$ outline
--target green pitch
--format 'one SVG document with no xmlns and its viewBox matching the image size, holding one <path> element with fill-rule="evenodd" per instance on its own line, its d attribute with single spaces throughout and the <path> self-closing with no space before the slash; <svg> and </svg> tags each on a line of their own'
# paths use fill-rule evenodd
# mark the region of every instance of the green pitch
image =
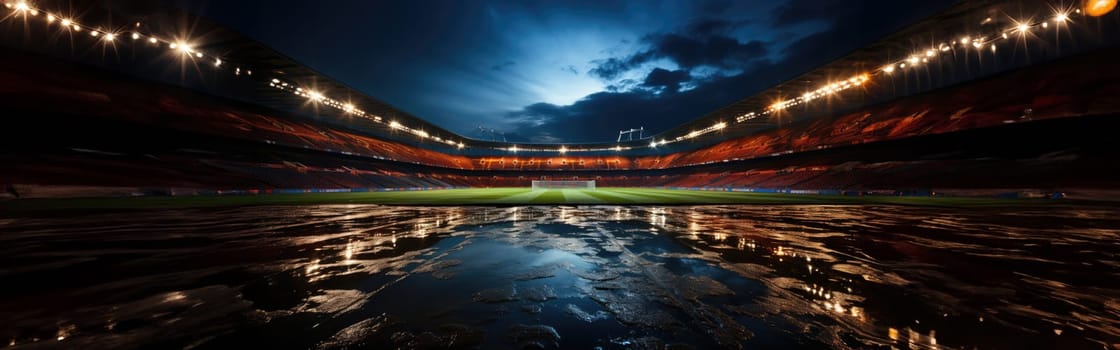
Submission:
<svg viewBox="0 0 1120 350">
<path fill-rule="evenodd" d="M 20 199 L 0 201 L 0 212 L 9 211 L 67 209 L 131 209 L 274 205 L 345 204 L 417 205 L 685 205 L 730 204 L 883 204 L 941 206 L 1004 206 L 1045 205 L 1056 201 L 979 198 L 862 196 L 809 195 L 679 190 L 635 188 L 601 188 L 594 190 L 570 189 L 544 190 L 532 190 L 528 188 L 486 188 L 420 191 L 286 194 L 256 195 L 103 198 L 69 199 Z"/>
</svg>

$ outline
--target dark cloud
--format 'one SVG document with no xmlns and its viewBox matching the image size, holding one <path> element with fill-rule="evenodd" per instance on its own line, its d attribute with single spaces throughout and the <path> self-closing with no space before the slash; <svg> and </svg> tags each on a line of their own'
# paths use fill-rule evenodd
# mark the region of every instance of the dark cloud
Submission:
<svg viewBox="0 0 1120 350">
<path fill-rule="evenodd" d="M 711 79 L 706 81 L 695 89 L 671 94 L 657 93 L 649 89 L 635 89 L 617 92 L 602 92 L 590 95 L 571 105 L 560 106 L 548 104 L 536 104 L 510 114 L 506 117 L 516 121 L 508 135 L 516 135 L 517 142 L 551 142 L 548 140 L 562 140 L 566 142 L 596 142 L 614 138 L 619 130 L 642 127 L 651 132 L 664 131 L 743 97 L 743 90 L 756 91 L 769 86 L 769 82 L 784 78 L 784 72 L 767 63 L 760 63 L 747 73 L 734 76 Z M 665 70 L 666 75 L 675 75 L 670 71 Z"/>
<path fill-rule="evenodd" d="M 641 84 L 616 82 L 607 91 L 590 95 L 571 105 L 527 108 L 510 114 L 510 118 L 532 120 L 516 124 L 515 133 L 523 140 L 537 142 L 560 139 L 566 142 L 594 142 L 613 138 L 619 130 L 642 126 L 651 133 L 664 131 L 794 77 L 898 30 L 905 25 L 943 9 L 951 4 L 953 0 L 932 0 L 917 2 L 862 0 L 847 2 L 796 0 L 779 8 L 774 15 L 786 25 L 805 21 L 781 18 L 801 10 L 807 18 L 827 19 L 829 23 L 822 31 L 802 36 L 782 50 L 782 60 L 774 61 L 764 58 L 767 47 L 757 42 L 743 43 L 722 35 L 729 28 L 719 23 L 694 22 L 679 33 L 647 35 L 648 49 L 633 55 L 601 61 L 592 73 L 604 78 L 615 77 L 645 62 L 661 58 L 671 59 L 682 67 L 742 65 L 740 74 L 697 79 L 685 69 L 674 71 L 659 68 L 649 73 Z M 680 83 L 695 83 L 695 89 L 679 91 Z"/>
<path fill-rule="evenodd" d="M 677 34 L 668 34 L 649 38 L 653 46 L 650 56 L 670 59 L 685 68 L 693 68 L 701 66 L 710 66 L 724 68 L 739 66 L 767 54 L 767 47 L 759 41 L 753 41 L 742 43 L 736 39 L 725 36 L 712 36 L 704 38 L 689 37 Z"/>
<path fill-rule="evenodd" d="M 703 19 L 701 20 L 697 20 L 689 24 L 685 28 L 685 32 L 695 35 L 712 35 L 725 33 L 735 28 L 750 23 L 746 20 L 733 21 L 722 19 Z"/>
<path fill-rule="evenodd" d="M 680 89 L 680 85 L 691 80 L 692 78 L 689 72 L 685 70 L 670 71 L 662 68 L 657 68 L 649 73 L 642 84 L 642 86 L 655 89 L 654 91 L 670 93 L 677 93 Z"/>
<path fill-rule="evenodd" d="M 505 62 L 491 66 L 490 69 L 496 71 L 500 71 L 512 66 L 516 63 L 512 61 L 505 61 Z"/>
<path fill-rule="evenodd" d="M 633 66 L 629 64 L 627 59 L 609 58 L 610 59 L 592 61 L 596 66 L 588 71 L 588 74 L 607 80 L 612 80 L 618 77 L 620 74 L 633 68 Z"/>
<path fill-rule="evenodd" d="M 642 39 L 648 48 L 623 58 L 616 57 L 592 62 L 597 65 L 590 70 L 589 74 L 607 80 L 613 80 L 628 71 L 637 68 L 643 64 L 660 59 L 667 59 L 688 70 L 704 66 L 726 69 L 742 67 L 751 61 L 765 56 L 770 52 L 763 42 L 755 40 L 742 42 L 727 35 L 726 32 L 746 22 L 736 21 L 706 19 L 692 22 L 679 31 L 671 33 L 660 33 L 647 35 Z"/>
<path fill-rule="evenodd" d="M 579 73 L 575 66 L 573 65 L 569 65 L 562 68 L 561 69 L 566 72 L 568 72 L 574 75 L 578 75 Z"/>
<path fill-rule="evenodd" d="M 516 115 L 516 120 L 522 123 L 533 124 L 546 123 L 558 119 L 567 117 L 570 114 L 568 110 L 563 107 L 548 103 L 541 102 L 526 107 Z"/>
<path fill-rule="evenodd" d="M 650 102 L 655 97 L 654 93 L 642 91 L 617 93 L 603 92 L 590 95 L 572 105 L 562 106 L 547 104 L 535 104 L 522 110 L 511 113 L 507 118 L 518 121 L 507 136 L 519 142 L 551 142 L 557 138 L 567 142 L 603 141 L 605 135 L 616 134 L 618 130 L 642 126 L 660 128 L 667 126 L 665 119 L 653 117 L 647 119 L 640 116 L 653 112 Z"/>
<path fill-rule="evenodd" d="M 644 63 L 656 58 L 651 51 L 645 51 L 623 58 L 611 58 L 603 60 L 599 60 L 592 62 L 597 65 L 587 73 L 606 80 L 613 80 L 617 78 L 622 74 L 639 66 Z"/>
</svg>

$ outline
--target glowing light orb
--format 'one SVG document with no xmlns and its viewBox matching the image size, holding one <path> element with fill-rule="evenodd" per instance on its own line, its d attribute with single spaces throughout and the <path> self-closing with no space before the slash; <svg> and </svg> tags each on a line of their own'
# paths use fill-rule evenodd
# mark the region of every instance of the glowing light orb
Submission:
<svg viewBox="0 0 1120 350">
<path fill-rule="evenodd" d="M 1117 7 L 1117 0 L 1085 0 L 1083 3 L 1083 7 L 1086 14 L 1093 17 L 1099 17 L 1109 13 Z"/>
</svg>

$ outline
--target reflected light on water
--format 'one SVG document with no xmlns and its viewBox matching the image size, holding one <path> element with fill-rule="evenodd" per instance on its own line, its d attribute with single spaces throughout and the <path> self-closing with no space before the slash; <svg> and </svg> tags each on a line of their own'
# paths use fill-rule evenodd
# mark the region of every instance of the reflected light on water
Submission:
<svg viewBox="0 0 1120 350">
<path fill-rule="evenodd" d="M 294 207 L 279 211 L 262 208 L 153 212 L 151 217 L 105 214 L 67 218 L 18 218 L 0 239 L 5 277 L 20 287 L 0 307 L 19 318 L 1 319 L 12 330 L 0 330 L 0 338 L 19 345 L 38 339 L 92 342 L 131 329 L 165 325 L 184 339 L 161 344 L 179 347 L 204 338 L 212 348 L 250 344 L 246 329 L 262 330 L 272 338 L 251 340 L 282 347 L 322 347 L 327 343 L 396 348 L 394 333 L 463 339 L 476 330 L 496 339 L 516 339 L 515 326 L 551 322 L 563 348 L 607 347 L 620 333 L 653 339 L 694 339 L 698 348 L 749 346 L 758 348 L 813 347 L 984 348 L 1040 344 L 1060 335 L 1069 348 L 1090 348 L 1120 342 L 1119 285 L 1104 277 L 1120 274 L 1120 268 L 1108 251 L 1120 251 L 1117 217 L 1107 210 L 1061 208 L 1018 212 L 897 207 L 874 208 L 833 206 L 725 207 L 601 207 L 401 208 L 355 205 Z M 57 263 L 94 272 L 82 280 L 63 275 L 69 271 L 36 258 L 47 253 L 58 255 Z M 128 251 L 137 256 L 126 265 L 96 258 L 106 251 Z M 33 278 L 68 282 L 67 288 L 39 289 Z M 448 335 L 448 324 L 464 324 L 467 329 Z M 64 245 L 80 247 L 64 251 L 35 251 Z M 40 300 L 67 300 L 70 305 L 53 306 Z M 151 345 L 150 340 L 137 338 L 133 346 Z M 367 336 L 349 344 L 345 336 Z M 302 329 L 324 329 L 318 336 Z M 128 296 L 108 301 L 104 295 Z M 478 347 L 509 346 L 486 343 Z"/>
<path fill-rule="evenodd" d="M 320 267 L 319 262 L 320 264 L 320 259 L 314 259 L 305 267 L 304 274 L 306 277 L 310 278 L 314 277 L 314 275 Z"/>
<path fill-rule="evenodd" d="M 649 224 L 653 226 L 662 227 L 666 226 L 667 209 L 663 208 L 657 207 L 659 208 L 653 208 L 649 210 Z"/>
<path fill-rule="evenodd" d="M 348 241 L 344 252 L 344 258 L 348 264 L 349 263 L 350 263 L 353 256 L 354 252 L 353 242 Z"/>
</svg>

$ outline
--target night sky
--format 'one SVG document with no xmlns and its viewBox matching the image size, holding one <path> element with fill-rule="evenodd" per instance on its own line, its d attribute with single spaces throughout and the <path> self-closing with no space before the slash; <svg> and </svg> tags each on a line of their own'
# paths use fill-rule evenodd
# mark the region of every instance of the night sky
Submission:
<svg viewBox="0 0 1120 350">
<path fill-rule="evenodd" d="M 711 1 L 601 1 L 376 1 L 354 0 L 326 1 L 253 1 L 181 0 L 179 5 L 243 32 L 310 67 L 410 113 L 470 138 L 490 138 L 478 132 L 479 125 L 505 132 L 509 142 L 584 142 L 613 141 L 620 130 L 644 126 L 648 132 L 660 132 L 698 117 L 841 56 L 951 5 L 950 0 L 892 1 L 865 0 Z"/>
</svg>

